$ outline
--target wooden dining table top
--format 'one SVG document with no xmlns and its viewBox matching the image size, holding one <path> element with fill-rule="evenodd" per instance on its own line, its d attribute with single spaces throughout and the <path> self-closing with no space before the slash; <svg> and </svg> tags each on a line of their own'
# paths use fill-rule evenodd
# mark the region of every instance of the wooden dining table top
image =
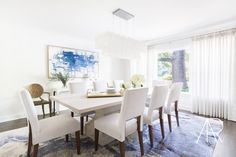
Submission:
<svg viewBox="0 0 236 157">
<path fill-rule="evenodd" d="M 123 99 L 123 97 L 107 97 L 91 98 L 87 98 L 87 96 L 85 95 L 83 96 L 75 94 L 68 94 L 66 95 L 62 95 L 52 96 L 50 97 L 52 101 L 54 101 L 70 109 L 75 112 L 79 113 L 80 114 L 88 112 L 106 108 L 118 105 L 120 105 Z"/>
</svg>

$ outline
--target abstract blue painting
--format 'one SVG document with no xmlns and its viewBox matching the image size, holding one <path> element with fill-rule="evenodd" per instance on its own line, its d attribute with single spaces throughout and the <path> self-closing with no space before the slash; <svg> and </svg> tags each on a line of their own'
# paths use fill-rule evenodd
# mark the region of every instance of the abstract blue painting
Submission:
<svg viewBox="0 0 236 157">
<path fill-rule="evenodd" d="M 51 75 L 56 73 L 63 72 L 69 73 L 69 76 L 73 78 L 80 77 L 97 77 L 99 72 L 99 60 L 98 53 L 85 50 L 81 50 L 77 49 L 67 48 L 56 46 L 50 46 L 49 44 L 48 49 L 48 54 L 49 68 L 48 72 L 49 76 L 50 79 Z"/>
</svg>

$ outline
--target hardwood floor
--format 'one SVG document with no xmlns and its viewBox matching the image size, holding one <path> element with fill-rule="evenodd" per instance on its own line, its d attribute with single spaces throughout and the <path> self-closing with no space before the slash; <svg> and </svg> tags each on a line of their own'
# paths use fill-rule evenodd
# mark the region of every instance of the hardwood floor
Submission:
<svg viewBox="0 0 236 157">
<path fill-rule="evenodd" d="M 231 121 L 226 121 L 225 119 L 224 124 L 224 128 L 221 134 L 221 137 L 223 141 L 222 144 L 219 140 L 218 142 L 215 149 L 213 156 L 214 157 L 235 157 L 236 151 L 236 123 Z"/>
<path fill-rule="evenodd" d="M 224 128 L 221 134 L 221 137 L 223 141 L 222 144 L 219 140 L 216 146 L 215 150 L 213 154 L 213 157 L 235 157 L 236 151 L 236 122 L 235 122 L 224 120 Z M 0 123 L 0 132 L 1 132 L 18 128 L 25 127 L 27 123 L 25 118 L 21 119 L 2 123 Z M 43 117 L 41 116 L 38 118 L 40 119 Z M 49 116 L 48 114 L 47 117 Z"/>
</svg>

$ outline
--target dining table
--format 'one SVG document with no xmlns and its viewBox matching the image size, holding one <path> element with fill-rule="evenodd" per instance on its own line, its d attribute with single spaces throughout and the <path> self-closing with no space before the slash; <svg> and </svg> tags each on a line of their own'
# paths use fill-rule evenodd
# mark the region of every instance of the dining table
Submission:
<svg viewBox="0 0 236 157">
<path fill-rule="evenodd" d="M 122 96 L 108 97 L 96 97 L 88 98 L 87 95 L 82 96 L 77 94 L 68 94 L 66 95 L 61 95 L 51 96 L 51 100 L 70 109 L 72 112 L 77 113 L 80 115 L 90 112 L 95 112 L 95 114 L 93 118 L 86 123 L 85 124 L 85 135 L 93 139 L 94 139 L 94 121 L 98 118 L 104 116 L 110 112 L 111 111 L 115 112 L 119 112 L 121 104 L 123 99 Z M 114 140 L 114 139 L 105 134 L 101 133 L 100 132 L 99 144 L 101 145 L 105 145 L 109 143 Z"/>
</svg>

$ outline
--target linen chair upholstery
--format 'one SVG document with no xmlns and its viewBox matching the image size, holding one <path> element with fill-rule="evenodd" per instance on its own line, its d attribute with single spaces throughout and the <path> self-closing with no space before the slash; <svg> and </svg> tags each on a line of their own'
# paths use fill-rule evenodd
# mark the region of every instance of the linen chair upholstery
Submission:
<svg viewBox="0 0 236 157">
<path fill-rule="evenodd" d="M 124 82 L 124 80 L 113 80 L 113 85 L 116 91 L 120 91 L 121 87 Z"/>
<path fill-rule="evenodd" d="M 161 86 L 166 85 L 171 86 L 172 82 L 171 80 L 153 80 L 152 83 L 153 88 L 155 86 Z"/>
<path fill-rule="evenodd" d="M 94 90 L 94 91 L 99 92 L 106 92 L 108 86 L 106 81 L 102 80 L 97 80 L 93 82 Z"/>
<path fill-rule="evenodd" d="M 87 81 L 75 81 L 67 83 L 69 84 L 69 89 L 71 94 L 73 94 L 86 95 L 87 93 L 88 88 Z"/>
<path fill-rule="evenodd" d="M 162 112 L 163 114 L 163 106 L 165 105 L 166 97 L 167 99 L 168 89 L 168 85 L 164 85 L 160 86 L 155 86 L 153 89 L 150 102 L 149 107 L 145 107 L 144 114 L 144 123 L 148 124 L 151 147 L 153 147 L 153 127 L 160 119 L 160 126 L 162 134 L 162 138 L 164 138 L 164 126 Z"/>
<path fill-rule="evenodd" d="M 39 143 L 43 142 L 74 132 L 76 133 L 77 151 L 78 155 L 80 152 L 79 132 L 80 130 L 80 122 L 77 120 L 67 115 L 62 115 L 56 116 L 41 120 L 38 120 L 37 113 L 33 103 L 33 101 L 30 94 L 25 88 L 20 91 L 20 95 L 21 101 L 24 106 L 29 124 L 29 133 L 28 148 L 28 152 L 27 156 L 30 156 L 32 144 L 34 147 L 33 156 L 35 157 L 37 156 L 38 146 Z"/>
<path fill-rule="evenodd" d="M 170 132 L 172 131 L 171 124 L 171 112 L 174 111 L 175 111 L 176 116 L 177 126 L 179 126 L 178 108 L 178 103 L 180 96 L 181 91 L 183 86 L 183 83 L 181 82 L 175 82 L 177 83 L 173 83 L 170 88 L 168 94 L 165 106 L 164 111 L 167 115 L 168 116 L 169 128 Z"/>
<path fill-rule="evenodd" d="M 143 149 L 142 135 L 143 123 L 143 113 L 145 105 L 145 101 L 147 96 L 148 88 L 138 88 L 136 89 L 130 89 L 125 92 L 121 106 L 121 108 L 120 113 L 116 113 L 105 116 L 98 119 L 94 121 L 95 131 L 95 150 L 97 150 L 98 141 L 98 137 L 99 131 L 100 131 L 120 141 L 120 148 L 121 156 L 125 156 L 124 151 L 124 145 L 125 137 L 133 133 L 137 130 L 138 132 L 141 151 L 142 156 L 144 152 Z"/>
</svg>

